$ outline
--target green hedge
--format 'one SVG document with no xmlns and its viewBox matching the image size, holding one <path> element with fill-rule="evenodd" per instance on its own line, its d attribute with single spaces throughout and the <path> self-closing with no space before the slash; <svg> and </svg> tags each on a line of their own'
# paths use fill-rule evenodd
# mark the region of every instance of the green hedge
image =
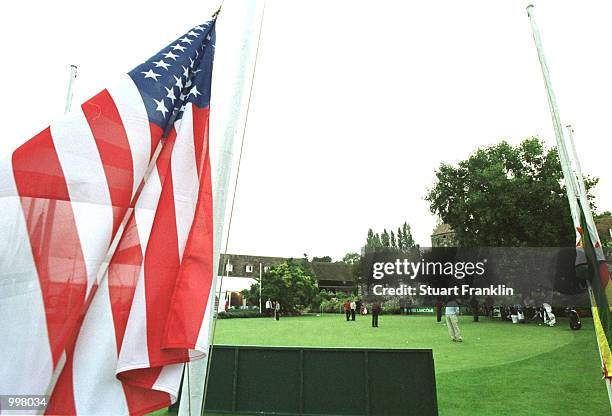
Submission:
<svg viewBox="0 0 612 416">
<path fill-rule="evenodd" d="M 259 309 L 228 309 L 230 310 L 219 312 L 217 316 L 219 320 L 220 319 L 224 319 L 243 318 L 256 318 L 266 316 L 260 313 Z"/>
<path fill-rule="evenodd" d="M 223 311 L 218 313 L 217 317 L 220 319 L 249 318 L 271 317 L 269 315 L 260 313 L 259 309 L 228 309 L 227 311 Z M 281 316 L 300 316 L 303 314 L 299 311 L 292 311 L 290 312 L 281 310 Z"/>
</svg>

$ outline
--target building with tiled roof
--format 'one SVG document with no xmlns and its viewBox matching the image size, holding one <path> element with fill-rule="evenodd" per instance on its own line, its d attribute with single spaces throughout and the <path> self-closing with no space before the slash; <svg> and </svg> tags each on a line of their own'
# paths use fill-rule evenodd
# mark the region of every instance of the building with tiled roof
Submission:
<svg viewBox="0 0 612 416">
<path fill-rule="evenodd" d="M 233 254 L 222 255 L 220 259 L 218 273 L 218 282 L 221 286 L 218 309 L 223 311 L 226 307 L 246 307 L 246 300 L 242 298 L 241 292 L 257 282 L 258 278 L 272 266 L 289 260 L 290 258 Z M 319 288 L 332 291 L 351 292 L 357 290 L 352 265 L 341 262 L 328 263 L 324 262 L 311 262 L 312 271 Z"/>
</svg>

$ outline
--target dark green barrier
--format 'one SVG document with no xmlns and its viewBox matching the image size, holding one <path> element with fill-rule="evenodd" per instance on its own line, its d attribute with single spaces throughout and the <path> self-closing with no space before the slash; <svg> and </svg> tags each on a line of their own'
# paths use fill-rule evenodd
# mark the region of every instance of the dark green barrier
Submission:
<svg viewBox="0 0 612 416">
<path fill-rule="evenodd" d="M 214 346 L 205 410 L 212 413 L 293 415 L 387 415 L 413 415 L 424 416 L 437 415 L 436 390 L 433 358 L 431 349 L 380 349 Z"/>
</svg>

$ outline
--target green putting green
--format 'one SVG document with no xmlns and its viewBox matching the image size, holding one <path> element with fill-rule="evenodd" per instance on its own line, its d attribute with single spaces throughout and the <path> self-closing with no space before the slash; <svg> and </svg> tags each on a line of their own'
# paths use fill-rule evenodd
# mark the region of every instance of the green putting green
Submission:
<svg viewBox="0 0 612 416">
<path fill-rule="evenodd" d="M 453 343 L 449 337 L 445 323 L 437 323 L 435 317 L 413 315 L 409 316 L 381 315 L 378 328 L 372 328 L 370 317 L 357 316 L 356 321 L 347 322 L 342 315 L 325 314 L 321 316 L 308 316 L 282 319 L 276 322 L 271 319 L 241 319 L 219 320 L 216 329 L 215 344 L 298 346 L 386 348 L 433 348 L 437 373 L 499 365 L 521 360 L 559 348 L 574 341 L 574 333 L 564 324 L 552 328 L 530 324 L 513 324 L 482 318 L 475 324 L 470 316 L 460 316 L 460 326 L 464 343 Z"/>
<path fill-rule="evenodd" d="M 601 380 L 599 358 L 591 319 L 583 319 L 583 328 L 579 331 L 571 331 L 566 320 L 560 319 L 556 327 L 547 327 L 536 324 L 513 324 L 481 317 L 475 324 L 470 316 L 462 316 L 459 321 L 464 343 L 451 342 L 444 323 L 437 323 L 434 316 L 401 316 L 381 315 L 378 328 L 372 328 L 370 318 L 358 316 L 356 322 L 346 322 L 343 315 L 325 314 L 321 316 L 285 317 L 278 321 L 267 318 L 231 319 L 217 321 L 215 344 L 387 348 L 432 348 L 435 362 L 439 409 L 442 416 L 493 415 L 559 415 L 594 416 L 611 414 L 604 382 Z"/>
</svg>

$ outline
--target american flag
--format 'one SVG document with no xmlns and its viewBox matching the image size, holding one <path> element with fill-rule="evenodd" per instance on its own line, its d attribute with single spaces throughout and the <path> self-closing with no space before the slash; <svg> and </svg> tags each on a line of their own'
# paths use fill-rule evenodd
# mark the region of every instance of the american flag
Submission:
<svg viewBox="0 0 612 416">
<path fill-rule="evenodd" d="M 208 350 L 209 326 L 213 305 L 211 287 L 213 275 L 212 242 L 212 199 L 208 136 L 210 91 L 215 40 L 215 19 L 192 29 L 119 80 L 117 84 L 107 88 L 15 150 L 10 158 L 0 162 L 0 335 L 0 394 L 51 394 L 47 414 L 143 414 L 167 406 L 176 398 L 185 362 L 203 357 Z"/>
</svg>

